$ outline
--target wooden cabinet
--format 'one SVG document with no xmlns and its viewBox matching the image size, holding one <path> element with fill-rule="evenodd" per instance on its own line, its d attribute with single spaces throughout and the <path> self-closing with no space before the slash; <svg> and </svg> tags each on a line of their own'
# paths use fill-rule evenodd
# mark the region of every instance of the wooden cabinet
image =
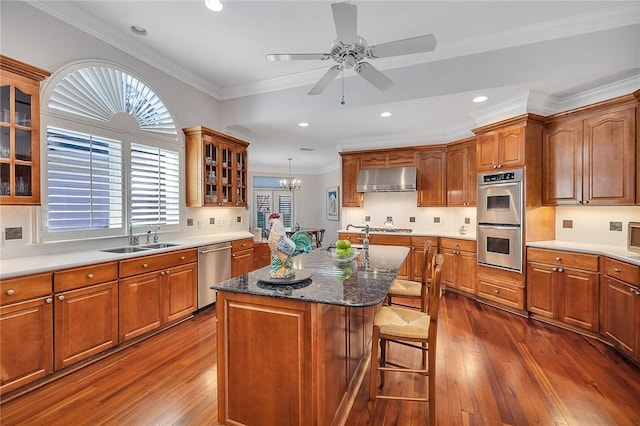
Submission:
<svg viewBox="0 0 640 426">
<path fill-rule="evenodd" d="M 477 206 L 477 184 L 476 161 L 476 143 L 474 138 L 457 143 L 449 145 L 447 149 L 447 206 Z"/>
<path fill-rule="evenodd" d="M 107 263 L 58 271 L 54 273 L 55 354 L 55 368 L 58 370 L 115 346 L 118 344 L 118 262 Z"/>
<path fill-rule="evenodd" d="M 363 194 L 356 191 L 360 168 L 360 160 L 358 155 L 345 155 L 341 154 L 342 158 L 342 207 L 359 207 L 363 206 Z"/>
<path fill-rule="evenodd" d="M 248 143 L 225 134 L 200 126 L 183 129 L 186 137 L 186 198 L 188 207 L 219 206 L 247 206 L 248 174 L 248 164 L 247 151 Z"/>
<path fill-rule="evenodd" d="M 423 250 L 425 241 L 430 241 L 432 249 L 434 253 L 438 252 L 438 237 L 420 236 L 411 236 L 411 253 L 413 270 L 410 279 L 416 281 L 421 281 L 422 277 L 422 268 L 424 260 L 424 255 Z"/>
<path fill-rule="evenodd" d="M 640 267 L 613 259 L 603 258 L 602 302 L 603 306 L 601 310 L 602 333 L 620 350 L 640 362 Z"/>
<path fill-rule="evenodd" d="M 595 332 L 599 330 L 599 289 L 598 256 L 587 254 L 532 248 L 527 249 L 527 268 L 528 310 L 543 317 L 559 321 L 572 326 Z"/>
<path fill-rule="evenodd" d="M 262 242 L 254 242 L 254 262 L 253 269 L 258 269 L 270 265 L 271 261 L 270 257 L 271 255 L 270 249 L 268 243 Z"/>
<path fill-rule="evenodd" d="M 360 245 L 362 244 L 365 237 L 365 233 L 339 233 L 338 235 L 338 239 L 342 240 L 346 240 L 350 241 L 351 244 L 356 244 Z"/>
<path fill-rule="evenodd" d="M 417 161 L 417 207 L 447 206 L 446 178 L 446 160 L 447 154 L 445 148 L 436 148 L 423 150 L 418 152 Z"/>
<path fill-rule="evenodd" d="M 52 277 L 51 273 L 46 273 L 24 277 L 4 280 L 0 284 L 0 393 L 4 393 L 25 385 L 43 377 L 53 372 L 53 320 Z"/>
<path fill-rule="evenodd" d="M 254 269 L 254 243 L 252 238 L 247 238 L 238 240 L 232 241 L 231 258 L 231 277 L 235 277 L 250 272 Z"/>
<path fill-rule="evenodd" d="M 518 313 L 525 310 L 525 288 L 524 275 L 516 272 L 499 269 L 477 264 L 476 269 L 477 273 L 476 275 L 477 295 L 486 302 L 491 303 L 495 303 L 502 307 L 515 309 Z"/>
<path fill-rule="evenodd" d="M 397 167 L 416 166 L 416 151 L 411 149 L 412 150 L 379 150 L 375 152 L 360 155 L 360 169 L 375 168 L 386 168 Z"/>
<path fill-rule="evenodd" d="M 120 262 L 120 270 L 119 295 L 120 299 L 119 314 L 119 331 L 120 341 L 124 342 L 192 314 L 197 308 L 197 249 L 188 249 L 166 253 L 124 260 Z"/>
<path fill-rule="evenodd" d="M 487 171 L 505 168 L 510 168 L 524 166 L 525 162 L 525 125 L 515 125 L 477 135 L 476 143 L 477 155 L 477 171 Z"/>
<path fill-rule="evenodd" d="M 476 242 L 468 240 L 440 238 L 440 251 L 444 256 L 444 263 L 442 269 L 441 277 L 442 283 L 448 288 L 454 288 L 472 294 L 476 294 L 476 266 L 477 262 L 476 247 Z"/>
<path fill-rule="evenodd" d="M 50 75 L 50 73 L 4 56 L 0 54 L 0 205 L 39 205 L 41 201 L 40 186 L 40 82 Z"/>
<path fill-rule="evenodd" d="M 595 111 L 582 111 L 578 113 L 563 115 L 545 125 L 543 141 L 543 204 L 550 205 L 578 204 L 601 205 L 633 205 L 636 201 L 636 170 L 637 165 L 636 152 L 635 106 L 627 104 L 606 109 L 599 106 Z"/>
</svg>

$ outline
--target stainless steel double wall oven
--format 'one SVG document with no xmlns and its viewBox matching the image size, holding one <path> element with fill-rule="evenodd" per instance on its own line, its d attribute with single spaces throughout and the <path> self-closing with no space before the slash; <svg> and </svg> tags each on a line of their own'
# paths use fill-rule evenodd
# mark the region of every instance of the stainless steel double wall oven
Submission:
<svg viewBox="0 0 640 426">
<path fill-rule="evenodd" d="M 477 241 L 477 258 L 478 264 L 504 269 L 522 272 L 522 222 L 523 200 L 523 169 L 517 169 L 498 173 L 493 172 L 478 174 Z"/>
</svg>

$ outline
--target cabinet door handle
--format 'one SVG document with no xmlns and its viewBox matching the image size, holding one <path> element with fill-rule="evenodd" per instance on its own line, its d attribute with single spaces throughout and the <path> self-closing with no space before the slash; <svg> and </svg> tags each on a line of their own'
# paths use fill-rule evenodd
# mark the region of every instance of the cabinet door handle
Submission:
<svg viewBox="0 0 640 426">
<path fill-rule="evenodd" d="M 562 268 L 558 268 L 558 272 L 564 272 L 564 269 Z"/>
<path fill-rule="evenodd" d="M 169 275 L 170 274 L 170 270 L 166 270 L 166 275 Z"/>
<path fill-rule="evenodd" d="M 94 274 L 92 273 L 88 274 L 87 277 L 88 279 L 92 279 L 94 278 Z"/>
<path fill-rule="evenodd" d="M 52 303 L 53 299 L 50 297 L 49 297 L 45 299 L 45 303 L 50 304 Z"/>
<path fill-rule="evenodd" d="M 58 298 L 58 300 L 63 301 L 65 299 L 64 295 L 59 295 Z"/>
<path fill-rule="evenodd" d="M 6 294 L 9 296 L 11 296 L 15 294 L 15 290 L 11 289 L 10 289 L 6 291 Z"/>
<path fill-rule="evenodd" d="M 160 274 L 162 276 L 166 275 L 165 274 L 165 271 L 161 271 Z"/>
<path fill-rule="evenodd" d="M 553 272 L 557 272 L 558 270 L 558 268 L 557 267 L 553 267 L 552 270 Z"/>
</svg>

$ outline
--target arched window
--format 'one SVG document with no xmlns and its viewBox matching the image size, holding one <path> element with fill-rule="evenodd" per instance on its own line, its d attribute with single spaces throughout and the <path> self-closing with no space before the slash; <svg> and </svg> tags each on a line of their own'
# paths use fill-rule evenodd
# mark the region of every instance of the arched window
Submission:
<svg viewBox="0 0 640 426">
<path fill-rule="evenodd" d="M 137 231 L 150 229 L 158 225 L 164 230 L 178 230 L 180 223 L 180 170 L 184 151 L 178 140 L 176 128 L 168 108 L 149 86 L 129 73 L 109 65 L 99 64 L 89 66 L 85 64 L 57 73 L 45 89 L 42 115 L 46 137 L 46 147 L 44 151 L 43 174 L 45 178 L 42 221 L 42 241 L 55 241 L 125 235 L 132 225 Z"/>
</svg>

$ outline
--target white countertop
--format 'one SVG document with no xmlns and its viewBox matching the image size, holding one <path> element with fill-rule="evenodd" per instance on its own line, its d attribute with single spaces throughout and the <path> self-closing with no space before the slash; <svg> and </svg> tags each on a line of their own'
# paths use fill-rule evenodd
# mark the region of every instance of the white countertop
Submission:
<svg viewBox="0 0 640 426">
<path fill-rule="evenodd" d="M 614 246 L 589 243 L 583 243 L 563 241 L 553 240 L 548 240 L 546 241 L 528 242 L 525 246 L 530 247 L 560 250 L 565 250 L 591 254 L 602 255 L 622 261 L 634 264 L 640 266 L 640 253 L 635 253 L 627 250 L 626 247 L 620 246 Z"/>
<path fill-rule="evenodd" d="M 253 234 L 246 231 L 238 231 L 205 235 L 201 235 L 178 238 L 159 242 L 176 243 L 180 245 L 161 249 L 146 250 L 140 252 L 121 254 L 105 252 L 95 249 L 63 253 L 34 256 L 10 259 L 0 261 L 0 279 L 5 279 L 20 276 L 46 272 L 104 262 L 115 261 L 142 256 L 150 255 L 182 249 L 199 247 L 205 245 L 231 241 L 246 238 L 253 238 Z M 104 248 L 116 248 L 114 246 Z"/>
</svg>

